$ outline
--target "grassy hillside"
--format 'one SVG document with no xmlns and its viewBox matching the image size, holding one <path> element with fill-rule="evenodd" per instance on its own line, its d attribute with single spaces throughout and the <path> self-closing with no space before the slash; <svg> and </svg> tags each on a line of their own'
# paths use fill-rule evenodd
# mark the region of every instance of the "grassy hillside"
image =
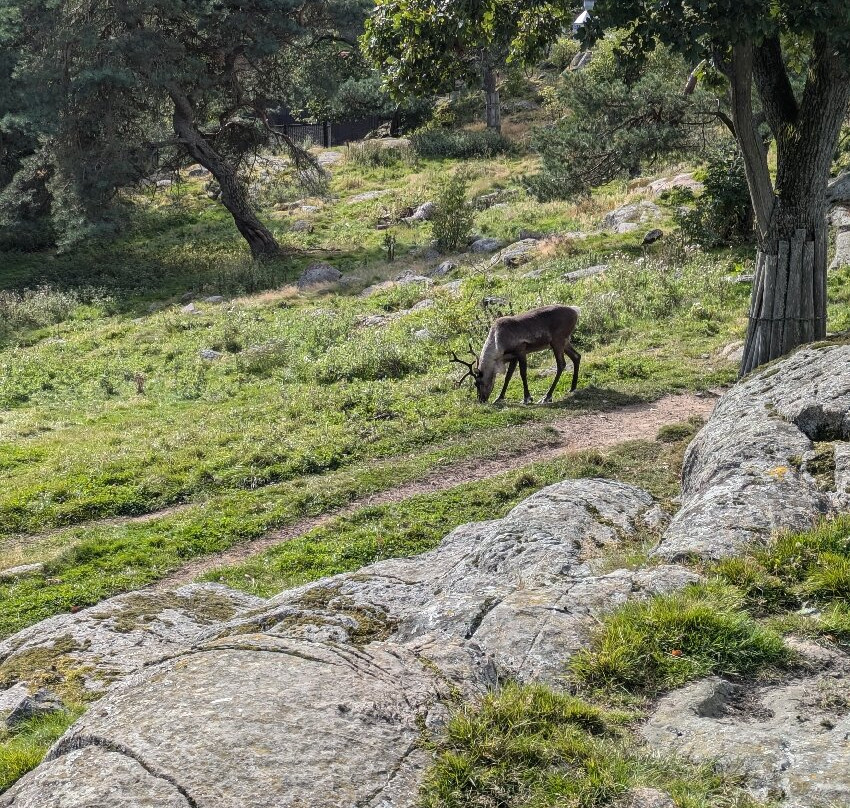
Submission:
<svg viewBox="0 0 850 808">
<path fill-rule="evenodd" d="M 749 286 L 727 280 L 748 266 L 732 254 L 705 255 L 682 250 L 671 237 L 648 249 L 640 246 L 643 230 L 625 235 L 596 233 L 604 212 L 644 193 L 611 186 L 578 205 L 534 202 L 519 189 L 530 158 L 519 154 L 465 161 L 421 159 L 404 146 L 337 150 L 325 196 L 308 200 L 278 159 L 256 165 L 256 198 L 281 241 L 294 250 L 291 259 L 260 267 L 251 263 L 227 216 L 197 177 L 132 198 L 132 225 L 117 242 L 88 244 L 63 255 L 6 254 L 0 263 L 0 307 L 4 314 L 0 370 L 0 568 L 45 561 L 44 575 L 0 584 L 2 635 L 47 616 L 158 580 L 186 563 L 463 460 L 515 454 L 558 440 L 550 424 L 568 414 L 652 399 L 668 391 L 703 389 L 734 380 L 735 368 L 718 353 L 742 334 Z M 486 329 L 485 297 L 500 297 L 516 310 L 562 301 L 583 308 L 576 342 L 584 357 L 579 391 L 549 407 L 521 407 L 517 387 L 505 407 L 479 406 L 467 388 L 457 389 L 447 353 L 482 341 Z M 429 250 L 431 224 L 398 222 L 385 232 L 375 226 L 432 197 L 440 177 L 461 167 L 471 176 L 471 198 L 498 192 L 497 203 L 476 213 L 475 232 L 512 241 L 525 229 L 549 234 L 531 264 L 511 269 L 480 255 L 449 256 L 460 265 L 446 277 L 387 286 L 363 297 L 365 286 L 406 273 L 425 274 L 444 259 Z M 291 283 L 309 262 L 327 259 L 345 273 L 339 288 L 299 292 Z M 554 360 L 540 353 L 533 362 L 532 387 L 542 394 Z M 570 284 L 563 274 L 605 261 L 608 273 Z M 484 515 L 472 504 L 451 510 L 453 522 Z M 396 238 L 396 261 L 390 262 L 383 247 L 387 231 Z M 837 299 L 835 319 L 848 320 L 847 299 Z M 338 568 L 302 561 L 312 575 Z M 181 297 L 196 294 L 195 311 L 184 311 Z M 585 240 L 561 236 L 577 230 L 595 233 Z M 224 295 L 224 303 L 202 302 L 209 295 Z M 299 220 L 310 222 L 311 232 L 292 227 Z"/>
</svg>

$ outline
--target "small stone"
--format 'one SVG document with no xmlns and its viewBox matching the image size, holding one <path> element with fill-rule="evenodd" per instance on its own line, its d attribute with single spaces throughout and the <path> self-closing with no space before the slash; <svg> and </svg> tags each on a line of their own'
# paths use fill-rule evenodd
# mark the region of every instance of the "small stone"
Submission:
<svg viewBox="0 0 850 808">
<path fill-rule="evenodd" d="M 580 270 L 576 270 L 565 274 L 563 279 L 569 282 L 573 282 L 587 278 L 601 275 L 608 271 L 610 266 L 606 264 L 599 264 Z"/>
<path fill-rule="evenodd" d="M 418 341 L 429 341 L 432 337 L 431 332 L 427 328 L 423 328 L 414 332 L 413 337 Z"/>
<path fill-rule="evenodd" d="M 313 227 L 312 223 L 306 220 L 300 219 L 302 220 L 297 220 L 291 225 L 290 230 L 293 232 L 308 232 L 308 233 L 313 231 Z"/>
<path fill-rule="evenodd" d="M 721 358 L 733 363 L 739 363 L 743 361 L 744 345 L 745 345 L 743 341 L 735 341 L 725 346 L 720 353 Z"/>
<path fill-rule="evenodd" d="M 411 272 L 406 272 L 398 276 L 395 281 L 398 285 L 421 284 L 428 286 L 433 283 L 432 279 L 426 276 L 415 274 Z"/>
<path fill-rule="evenodd" d="M 474 253 L 489 253 L 494 252 L 506 246 L 502 240 L 495 238 L 482 237 L 474 241 L 470 246 L 470 251 Z"/>
<path fill-rule="evenodd" d="M 204 298 L 202 302 L 209 304 L 215 304 L 213 305 L 221 304 L 225 302 L 225 298 L 220 295 L 212 295 Z"/>
<path fill-rule="evenodd" d="M 44 569 L 44 563 L 36 563 L 21 565 L 10 568 L 4 570 L 0 570 L 0 581 L 4 582 L 17 580 L 24 578 L 37 576 L 42 574 Z"/>
<path fill-rule="evenodd" d="M 200 310 L 197 308 L 193 302 L 189 303 L 181 308 L 181 313 L 194 315 L 201 314 Z"/>
<path fill-rule="evenodd" d="M 639 225 L 661 217 L 661 210 L 655 203 L 645 200 L 640 202 L 625 205 L 610 212 L 604 218 L 604 226 L 618 233 L 630 232 L 637 229 Z"/>
<path fill-rule="evenodd" d="M 174 184 L 173 180 L 167 179 L 161 179 L 156 182 L 156 188 L 166 189 L 170 188 Z"/>
<path fill-rule="evenodd" d="M 199 356 L 203 359 L 209 361 L 214 361 L 219 359 L 224 355 L 220 352 L 212 349 L 203 349 L 199 352 Z"/>
<path fill-rule="evenodd" d="M 675 808 L 675 804 L 672 798 L 666 793 L 656 789 L 643 787 L 639 787 L 629 791 L 624 799 L 620 804 L 621 808 Z"/>
<path fill-rule="evenodd" d="M 665 235 L 661 229 L 656 228 L 647 232 L 645 235 L 642 243 L 645 245 L 649 245 L 654 243 L 660 240 Z"/>
<path fill-rule="evenodd" d="M 305 214 L 312 214 L 317 212 L 321 209 L 317 206 L 313 205 L 301 205 L 300 211 Z"/>
<path fill-rule="evenodd" d="M 510 267 L 514 267 L 519 266 L 532 260 L 539 247 L 539 242 L 535 239 L 526 239 L 510 245 L 498 254 L 492 261 L 493 264 L 501 263 L 505 266 Z"/>
<path fill-rule="evenodd" d="M 337 269 L 331 265 L 323 262 L 316 262 L 307 267 L 298 280 L 297 285 L 299 289 L 304 289 L 312 286 L 338 283 L 342 277 L 342 273 Z"/>
<path fill-rule="evenodd" d="M 187 176 L 191 178 L 202 178 L 210 176 L 210 172 L 205 168 L 199 164 L 195 164 L 187 169 Z"/>
</svg>

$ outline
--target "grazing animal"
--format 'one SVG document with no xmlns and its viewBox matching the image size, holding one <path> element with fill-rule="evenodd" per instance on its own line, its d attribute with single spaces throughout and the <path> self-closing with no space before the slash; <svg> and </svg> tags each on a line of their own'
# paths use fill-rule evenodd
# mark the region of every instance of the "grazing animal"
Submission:
<svg viewBox="0 0 850 808">
<path fill-rule="evenodd" d="M 480 354 L 473 363 L 462 360 L 453 354 L 451 360 L 467 366 L 467 371 L 459 383 L 469 377 L 473 377 L 479 401 L 486 404 L 492 394 L 497 374 L 507 367 L 504 385 L 495 403 L 503 401 L 510 381 L 515 370 L 519 367 L 524 393 L 524 401 L 527 405 L 533 402 L 527 381 L 527 354 L 548 349 L 553 351 L 557 367 L 556 375 L 548 391 L 540 403 L 551 402 L 553 393 L 566 366 L 565 355 L 569 356 L 573 364 L 572 392 L 576 389 L 581 356 L 569 342 L 578 322 L 579 310 L 575 307 L 553 305 L 538 308 L 522 314 L 500 317 L 493 323 Z"/>
</svg>

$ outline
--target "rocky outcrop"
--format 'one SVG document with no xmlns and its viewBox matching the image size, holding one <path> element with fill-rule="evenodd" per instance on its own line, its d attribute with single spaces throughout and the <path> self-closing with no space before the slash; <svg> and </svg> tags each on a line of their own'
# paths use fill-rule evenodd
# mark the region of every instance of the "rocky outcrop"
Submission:
<svg viewBox="0 0 850 808">
<path fill-rule="evenodd" d="M 640 225 L 660 218 L 662 213 L 660 208 L 654 203 L 647 200 L 643 200 L 639 202 L 628 204 L 608 213 L 604 218 L 604 227 L 620 234 L 634 231 L 639 229 Z"/>
<path fill-rule="evenodd" d="M 66 805 L 137 806 L 155 804 L 225 808 L 244 805 L 245 794 L 252 794 L 251 806 L 414 806 L 416 785 L 429 756 L 419 743 L 422 726 L 438 728 L 446 718 L 445 702 L 452 692 L 471 695 L 506 678 L 557 682 L 571 653 L 582 646 L 600 614 L 626 599 L 678 588 L 697 576 L 677 565 L 596 575 L 589 559 L 646 529 L 642 519 L 655 509 L 651 497 L 637 488 L 608 480 L 583 480 L 550 486 L 517 506 L 505 519 L 459 527 L 435 550 L 418 558 L 389 560 L 285 593 L 198 632 L 184 647 L 152 648 L 136 672 L 114 686 L 53 748 L 44 763 L 0 798 L 0 807 L 44 806 L 48 796 L 60 795 Z M 89 626 L 97 618 L 87 613 L 82 622 Z"/>
<path fill-rule="evenodd" d="M 850 510 L 846 446 L 841 443 L 850 439 L 850 345 L 804 349 L 778 364 L 770 366 L 735 386 L 720 399 L 710 420 L 688 449 L 683 467 L 681 507 L 654 554 L 668 561 L 691 557 L 718 558 L 735 554 L 749 544 L 766 541 L 775 529 L 803 530 L 811 527 L 818 518 L 837 509 Z"/>
<path fill-rule="evenodd" d="M 316 262 L 307 267 L 297 281 L 297 285 L 299 289 L 307 289 L 311 287 L 338 283 L 342 277 L 342 273 L 337 269 L 331 265 L 324 262 Z"/>
</svg>

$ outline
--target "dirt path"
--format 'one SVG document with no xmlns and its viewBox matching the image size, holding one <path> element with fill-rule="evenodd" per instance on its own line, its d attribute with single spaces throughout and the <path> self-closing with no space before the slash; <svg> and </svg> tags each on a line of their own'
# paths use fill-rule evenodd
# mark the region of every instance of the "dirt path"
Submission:
<svg viewBox="0 0 850 808">
<path fill-rule="evenodd" d="M 653 403 L 629 405 L 610 411 L 563 418 L 549 423 L 560 435 L 562 440 L 558 444 L 513 455 L 459 462 L 439 469 L 421 479 L 356 500 L 344 507 L 318 517 L 306 518 L 254 540 L 240 543 L 219 554 L 195 560 L 153 585 L 152 589 L 166 589 L 189 583 L 201 575 L 246 560 L 277 544 L 294 539 L 339 517 L 350 514 L 366 506 L 392 504 L 420 494 L 443 491 L 468 483 L 482 480 L 538 462 L 554 459 L 565 454 L 592 449 L 608 448 L 629 440 L 654 439 L 662 426 L 686 420 L 692 416 L 708 417 L 714 407 L 716 398 L 712 396 L 699 397 L 692 394 L 666 396 Z"/>
</svg>

